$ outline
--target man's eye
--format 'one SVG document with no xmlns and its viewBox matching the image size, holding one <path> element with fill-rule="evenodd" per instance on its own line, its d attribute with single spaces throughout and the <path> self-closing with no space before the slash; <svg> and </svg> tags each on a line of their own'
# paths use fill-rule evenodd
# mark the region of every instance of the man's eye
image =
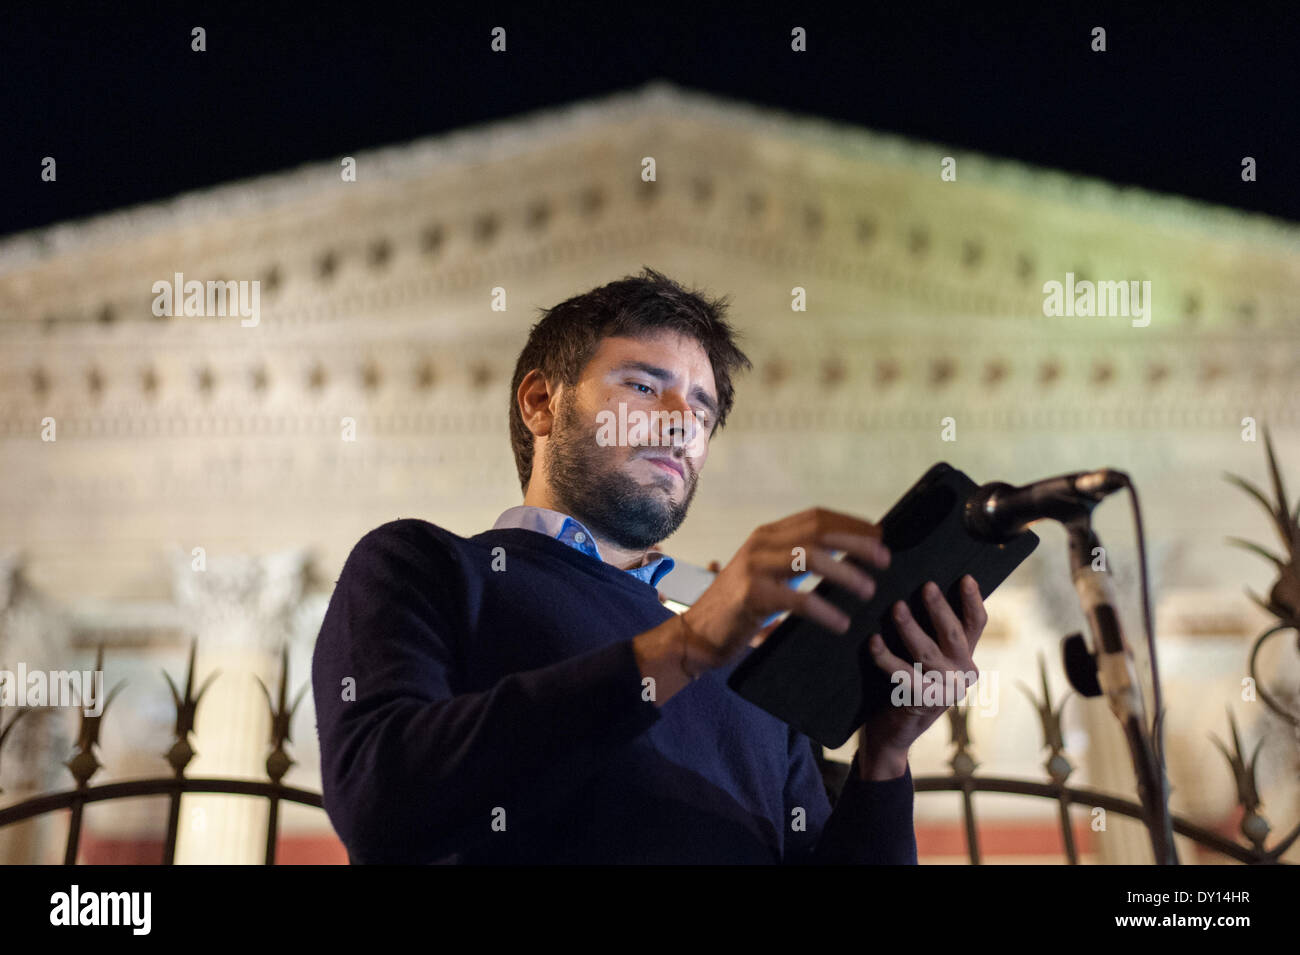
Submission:
<svg viewBox="0 0 1300 955">
<path fill-rule="evenodd" d="M 642 383 L 632 382 L 630 383 L 633 388 L 642 388 L 647 389 L 641 394 L 654 394 L 654 391 L 652 387 Z"/>
</svg>

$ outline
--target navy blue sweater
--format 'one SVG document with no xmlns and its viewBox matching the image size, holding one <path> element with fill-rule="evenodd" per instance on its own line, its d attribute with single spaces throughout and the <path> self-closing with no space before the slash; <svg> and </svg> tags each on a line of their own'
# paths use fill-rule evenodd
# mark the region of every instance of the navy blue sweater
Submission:
<svg viewBox="0 0 1300 955">
<path fill-rule="evenodd" d="M 825 862 L 915 863 L 912 777 L 865 783 L 854 769 L 832 813 L 807 737 L 739 697 L 724 682 L 735 664 L 706 674 L 658 707 L 645 698 L 631 639 L 671 617 L 651 585 L 541 533 L 510 527 L 463 538 L 425 521 L 404 518 L 371 530 L 354 546 L 337 581 L 314 652 L 312 670 L 325 809 L 354 863 L 736 863 Z"/>
</svg>

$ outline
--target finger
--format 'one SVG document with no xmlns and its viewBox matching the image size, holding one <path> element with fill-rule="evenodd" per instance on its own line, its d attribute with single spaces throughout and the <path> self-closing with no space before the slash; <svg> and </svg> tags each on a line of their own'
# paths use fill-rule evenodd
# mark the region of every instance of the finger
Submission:
<svg viewBox="0 0 1300 955">
<path fill-rule="evenodd" d="M 920 626 L 911 613 L 905 602 L 897 601 L 892 609 L 893 617 L 901 639 L 914 661 L 921 663 L 924 669 L 938 669 L 945 662 L 943 654 L 935 642 Z"/>
<path fill-rule="evenodd" d="M 777 546 L 773 548 L 763 547 L 754 549 L 748 558 L 747 565 L 748 570 L 755 575 L 772 578 L 784 582 L 804 572 L 804 570 L 795 568 L 796 558 L 801 557 L 807 563 L 807 551 L 801 555 L 793 553 L 793 549 L 787 549 Z"/>
<path fill-rule="evenodd" d="M 808 566 L 810 570 L 837 584 L 864 600 L 870 600 L 876 592 L 876 583 L 870 574 L 846 560 L 836 560 L 829 551 L 819 547 L 811 549 L 808 553 Z"/>
<path fill-rule="evenodd" d="M 816 507 L 807 510 L 791 518 L 792 526 L 815 535 L 831 531 L 837 531 L 866 536 L 880 536 L 879 526 L 864 519 L 842 512 Z"/>
<path fill-rule="evenodd" d="M 830 531 L 819 535 L 816 543 L 838 549 L 872 566 L 882 569 L 889 567 L 891 557 L 888 547 L 876 536 L 865 534 L 852 534 L 839 531 Z"/>
<path fill-rule="evenodd" d="M 814 622 L 835 633 L 844 633 L 850 628 L 851 618 L 826 600 L 812 592 L 801 593 L 785 588 L 792 598 L 789 608 L 792 613 Z"/>
<path fill-rule="evenodd" d="M 873 661 L 881 670 L 890 675 L 901 674 L 898 680 L 892 682 L 905 682 L 909 689 L 914 681 L 912 665 L 908 663 L 890 651 L 882 636 L 878 633 L 872 635 L 868 642 L 868 651 Z"/>
<path fill-rule="evenodd" d="M 974 578 L 968 574 L 962 580 L 961 590 L 966 633 L 968 637 L 969 648 L 972 654 L 986 626 L 988 617 L 978 585 Z"/>
<path fill-rule="evenodd" d="M 763 529 L 770 538 L 796 544 L 818 543 L 823 535 L 830 533 L 840 533 L 855 537 L 878 538 L 882 535 L 878 525 L 855 516 L 822 508 L 811 508 L 770 525 L 765 525 Z"/>
<path fill-rule="evenodd" d="M 958 619 L 950 604 L 936 583 L 929 581 L 922 587 L 922 596 L 930 616 L 932 627 L 940 647 L 949 659 L 958 661 L 968 659 L 971 652 L 963 623 Z"/>
<path fill-rule="evenodd" d="M 753 550 L 748 559 L 748 569 L 754 574 L 786 581 L 799 574 L 810 572 L 823 576 L 864 600 L 869 600 L 876 593 L 876 583 L 869 573 L 850 562 L 835 559 L 831 552 L 824 547 L 814 546 L 785 549 L 783 544 L 761 546 Z M 796 558 L 803 560 L 803 565 L 796 568 Z"/>
<path fill-rule="evenodd" d="M 765 577 L 760 575 L 755 580 L 752 605 L 766 617 L 774 613 L 788 612 L 813 621 L 834 632 L 843 633 L 848 629 L 850 618 L 824 598 L 811 591 L 800 592 L 788 586 L 785 581 L 774 577 Z"/>
</svg>

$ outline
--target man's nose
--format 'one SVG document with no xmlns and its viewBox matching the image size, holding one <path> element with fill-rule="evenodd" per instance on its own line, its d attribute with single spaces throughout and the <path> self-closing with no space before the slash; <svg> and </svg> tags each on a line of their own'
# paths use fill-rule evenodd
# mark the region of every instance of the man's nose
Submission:
<svg viewBox="0 0 1300 955">
<path fill-rule="evenodd" d="M 682 398 L 672 393 L 666 393 L 660 409 L 664 414 L 658 417 L 660 432 L 658 436 L 660 445 L 665 446 L 689 448 L 693 445 L 700 432 L 700 427 L 689 404 Z"/>
</svg>

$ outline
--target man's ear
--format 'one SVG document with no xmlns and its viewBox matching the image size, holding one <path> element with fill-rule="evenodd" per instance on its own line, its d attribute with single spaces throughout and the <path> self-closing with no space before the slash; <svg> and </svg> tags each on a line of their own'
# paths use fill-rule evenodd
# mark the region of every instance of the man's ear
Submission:
<svg viewBox="0 0 1300 955">
<path fill-rule="evenodd" d="M 548 436 L 554 424 L 554 416 L 552 406 L 556 393 L 550 386 L 540 369 L 532 369 L 522 380 L 516 394 L 516 400 L 519 406 L 523 423 L 535 437 Z"/>
</svg>

